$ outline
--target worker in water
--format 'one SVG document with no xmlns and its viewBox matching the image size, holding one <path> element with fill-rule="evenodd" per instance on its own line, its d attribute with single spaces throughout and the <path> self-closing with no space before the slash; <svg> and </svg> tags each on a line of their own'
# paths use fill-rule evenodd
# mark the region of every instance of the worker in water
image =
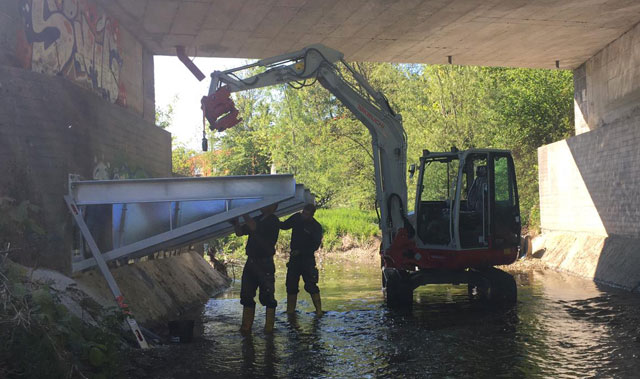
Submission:
<svg viewBox="0 0 640 379">
<path fill-rule="evenodd" d="M 255 312 L 255 300 L 256 291 L 259 287 L 259 302 L 266 307 L 265 333 L 272 333 L 275 319 L 275 311 L 277 304 L 275 297 L 275 267 L 274 263 L 275 245 L 278 238 L 280 221 L 274 214 L 278 204 L 274 204 L 261 209 L 261 215 L 252 218 L 248 215 L 244 215 L 245 224 L 241 226 L 237 219 L 231 221 L 237 236 L 248 235 L 246 247 L 247 260 L 242 273 L 240 298 L 243 310 L 242 324 L 240 330 L 242 334 L 249 334 L 252 328 Z"/>
<path fill-rule="evenodd" d="M 291 216 L 285 221 L 281 223 L 280 228 L 285 230 L 292 229 L 290 248 L 290 257 L 287 266 L 286 284 L 287 298 L 287 313 L 293 314 L 295 310 L 299 288 L 299 280 L 301 275 L 304 281 L 304 288 L 311 296 L 317 315 L 322 315 L 320 291 L 317 285 L 319 277 L 314 254 L 316 250 L 320 247 L 322 239 L 322 226 L 315 220 L 314 216 L 316 209 L 315 205 L 309 203 L 304 206 L 302 211 Z"/>
</svg>

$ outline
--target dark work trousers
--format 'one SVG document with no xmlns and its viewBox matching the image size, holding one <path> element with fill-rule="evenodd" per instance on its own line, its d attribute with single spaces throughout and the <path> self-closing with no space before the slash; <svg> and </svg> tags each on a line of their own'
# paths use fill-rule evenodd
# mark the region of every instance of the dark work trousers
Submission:
<svg viewBox="0 0 640 379">
<path fill-rule="evenodd" d="M 315 259 L 313 255 L 309 257 L 299 258 L 292 258 L 287 264 L 286 286 L 287 294 L 297 294 L 299 291 L 299 280 L 301 275 L 305 283 L 303 288 L 310 294 L 315 294 L 320 292 L 320 291 L 317 285 L 319 277 L 319 273 L 315 265 Z"/>
<path fill-rule="evenodd" d="M 256 304 L 254 300 L 258 287 L 260 289 L 259 296 L 259 300 L 262 305 L 268 308 L 277 308 L 277 302 L 275 299 L 275 267 L 273 257 L 255 259 L 248 257 L 242 273 L 240 299 L 241 304 L 246 307 L 254 308 Z"/>
</svg>

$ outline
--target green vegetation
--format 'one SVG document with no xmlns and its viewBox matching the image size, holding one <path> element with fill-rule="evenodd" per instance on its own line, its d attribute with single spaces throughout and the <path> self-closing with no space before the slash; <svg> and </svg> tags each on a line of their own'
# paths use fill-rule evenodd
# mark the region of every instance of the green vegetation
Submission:
<svg viewBox="0 0 640 379">
<path fill-rule="evenodd" d="M 118 358 L 118 350 L 121 350 L 122 340 L 116 332 L 121 329 L 123 319 L 114 312 L 98 318 L 99 322 L 97 326 L 91 326 L 72 314 L 60 302 L 56 291 L 46 285 L 31 281 L 25 269 L 11 262 L 4 256 L 0 256 L 0 342 L 0 363 L 0 377 L 55 378 L 81 377 L 110 378 L 116 373 Z M 99 316 L 100 306 L 86 299 L 82 306 L 90 312 L 94 318 Z"/>
<path fill-rule="evenodd" d="M 359 241 L 363 241 L 379 234 L 378 218 L 374 211 L 368 211 L 340 208 L 338 209 L 318 209 L 315 216 L 316 220 L 323 226 L 323 248 L 326 250 L 333 250 L 340 246 L 342 237 L 349 236 Z"/>
<path fill-rule="evenodd" d="M 2 253 L 11 254 L 30 264 L 37 264 L 40 258 L 39 254 L 46 244 L 46 233 L 41 225 L 40 208 L 27 200 L 18 200 L 8 197 L 0 197 L 0 258 L 2 258 Z"/>
<path fill-rule="evenodd" d="M 417 163 L 423 149 L 434 151 L 449 151 L 453 145 L 459 149 L 478 148 L 499 148 L 511 150 L 515 160 L 523 224 L 534 229 L 539 225 L 537 147 L 569 137 L 573 134 L 573 87 L 571 71 L 468 67 L 449 65 L 411 65 L 356 63 L 356 67 L 371 84 L 385 94 L 393 108 L 402 115 L 408 138 L 408 164 Z M 232 175 L 267 174 L 275 170 L 280 173 L 292 173 L 316 195 L 317 203 L 321 208 L 345 208 L 372 211 L 375 207 L 375 191 L 370 138 L 368 132 L 340 102 L 319 85 L 307 86 L 298 89 L 282 85 L 236 93 L 235 101 L 243 119 L 242 123 L 222 133 L 209 133 L 210 152 L 203 155 L 199 162 L 201 172 L 214 172 Z M 415 183 L 408 182 L 409 210 L 414 206 Z M 174 167 L 184 167 L 178 161 Z"/>
</svg>

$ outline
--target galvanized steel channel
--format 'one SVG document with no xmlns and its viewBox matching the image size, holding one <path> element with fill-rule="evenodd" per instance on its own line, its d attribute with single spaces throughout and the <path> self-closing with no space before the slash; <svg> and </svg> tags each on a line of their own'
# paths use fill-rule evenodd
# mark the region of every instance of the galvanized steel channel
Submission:
<svg viewBox="0 0 640 379">
<path fill-rule="evenodd" d="M 87 231 L 93 235 L 102 236 L 100 250 L 105 252 L 101 254 L 105 262 L 123 258 L 138 258 L 160 251 L 175 248 L 208 239 L 221 237 L 232 233 L 233 229 L 228 221 L 244 214 L 258 214 L 259 209 L 275 203 L 279 204 L 276 215 L 285 216 L 301 209 L 305 203 L 314 201 L 313 196 L 301 185 L 296 185 L 293 175 L 259 175 L 255 176 L 242 176 L 122 180 L 80 181 L 71 176 L 69 183 L 69 201 L 80 209 L 88 225 Z M 95 257 L 83 259 L 82 252 L 71 265 L 74 272 L 90 268 L 97 264 Z"/>
</svg>

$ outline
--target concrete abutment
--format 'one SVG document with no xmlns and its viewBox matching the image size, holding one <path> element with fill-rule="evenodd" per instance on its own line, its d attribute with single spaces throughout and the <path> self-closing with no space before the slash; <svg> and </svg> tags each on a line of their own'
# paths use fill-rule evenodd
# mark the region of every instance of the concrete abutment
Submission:
<svg viewBox="0 0 640 379">
<path fill-rule="evenodd" d="M 574 71 L 575 128 L 577 136 L 541 147 L 538 151 L 542 239 L 545 251 L 544 259 L 548 265 L 583 277 L 637 291 L 640 280 L 640 39 L 640 26 L 636 26 L 610 44 Z"/>
</svg>

